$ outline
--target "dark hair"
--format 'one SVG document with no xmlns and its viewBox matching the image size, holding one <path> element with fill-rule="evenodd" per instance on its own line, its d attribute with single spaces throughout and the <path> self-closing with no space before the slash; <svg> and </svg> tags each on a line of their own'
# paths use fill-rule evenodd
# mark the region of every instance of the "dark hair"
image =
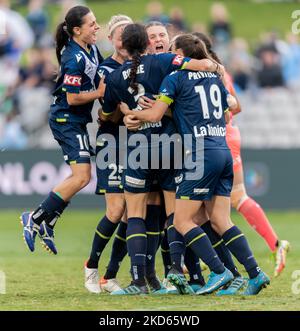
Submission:
<svg viewBox="0 0 300 331">
<path fill-rule="evenodd" d="M 83 23 L 83 17 L 87 15 L 91 10 L 87 7 L 83 6 L 75 6 L 69 10 L 65 17 L 65 21 L 59 24 L 56 31 L 56 37 L 55 35 L 56 45 L 56 54 L 59 64 L 61 63 L 61 52 L 63 48 L 63 47 L 67 45 L 68 41 L 73 35 L 74 34 L 73 29 L 76 27 L 81 27 Z"/>
<path fill-rule="evenodd" d="M 182 49 L 184 56 L 189 57 L 196 59 L 200 59 L 211 58 L 208 52 L 204 43 L 200 39 L 195 36 L 191 34 L 182 34 L 177 37 L 174 42 L 175 49 Z"/>
<path fill-rule="evenodd" d="M 125 28 L 122 34 L 122 43 L 123 47 L 128 53 L 132 58 L 132 63 L 129 77 L 130 81 L 130 86 L 133 90 L 135 96 L 138 92 L 138 83 L 136 82 L 137 70 L 139 65 L 141 61 L 140 56 L 146 51 L 149 42 L 148 37 L 146 30 L 144 25 L 138 24 L 128 24 Z"/>
<path fill-rule="evenodd" d="M 206 35 L 204 33 L 198 32 L 193 32 L 195 33 L 191 33 L 205 43 L 206 48 L 208 52 L 214 60 L 221 64 L 221 62 L 219 58 L 215 52 L 213 51 L 212 46 L 212 42 L 210 38 Z"/>
</svg>

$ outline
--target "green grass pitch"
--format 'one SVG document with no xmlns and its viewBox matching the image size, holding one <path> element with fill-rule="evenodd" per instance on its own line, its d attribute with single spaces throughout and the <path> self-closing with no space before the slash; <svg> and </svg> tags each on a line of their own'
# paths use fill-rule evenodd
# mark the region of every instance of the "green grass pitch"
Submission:
<svg viewBox="0 0 300 331">
<path fill-rule="evenodd" d="M 94 310 L 98 311 L 113 310 L 245 310 L 300 310 L 300 294 L 293 294 L 292 287 L 293 282 L 292 275 L 293 271 L 300 270 L 300 243 L 299 239 L 300 227 L 300 212 L 272 212 L 268 213 L 274 227 L 281 238 L 289 240 L 293 248 L 288 256 L 287 268 L 278 279 L 271 278 L 271 285 L 257 296 L 253 297 L 235 297 L 219 298 L 214 295 L 206 296 L 176 296 L 172 295 L 164 296 L 151 295 L 142 297 L 115 297 L 108 294 L 93 295 L 87 292 L 83 285 L 83 264 L 89 253 L 94 229 L 103 212 L 99 211 L 84 211 L 68 210 L 59 221 L 56 231 L 56 241 L 59 252 L 57 256 L 50 255 L 42 249 L 38 242 L 34 253 L 30 253 L 23 242 L 21 234 L 22 230 L 18 220 L 20 211 L 9 211 L 0 213 L 0 270 L 6 274 L 6 294 L 0 294 L 0 310 Z M 270 253 L 264 242 L 244 221 L 240 216 L 233 214 L 233 219 L 246 234 L 261 267 L 272 277 L 273 272 L 273 263 L 270 257 Z M 122 285 L 127 285 L 129 281 L 129 261 L 127 256 L 121 267 L 118 277 Z M 99 273 L 103 274 L 109 257 L 111 242 L 102 255 Z M 158 275 L 162 277 L 162 263 L 160 253 L 157 258 L 157 267 Z"/>
</svg>

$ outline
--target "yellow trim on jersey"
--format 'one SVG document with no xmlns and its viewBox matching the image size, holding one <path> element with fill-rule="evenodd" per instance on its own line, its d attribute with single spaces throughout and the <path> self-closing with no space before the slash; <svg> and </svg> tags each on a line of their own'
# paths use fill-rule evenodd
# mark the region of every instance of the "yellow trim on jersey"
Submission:
<svg viewBox="0 0 300 331">
<path fill-rule="evenodd" d="M 106 189 L 99 189 L 99 193 L 106 193 Z"/>
<path fill-rule="evenodd" d="M 226 246 L 232 242 L 233 241 L 243 236 L 244 236 L 244 234 L 240 234 L 232 238 L 226 243 L 225 244 Z"/>
<path fill-rule="evenodd" d="M 183 200 L 190 200 L 190 197 L 188 196 L 180 196 L 180 199 Z"/>
<path fill-rule="evenodd" d="M 77 163 L 76 159 L 75 161 L 70 161 L 69 163 L 70 165 L 77 164 Z"/>
<path fill-rule="evenodd" d="M 160 232 L 146 232 L 147 235 L 160 235 Z"/>
<path fill-rule="evenodd" d="M 174 227 L 174 225 L 170 225 L 167 229 L 167 231 Z"/>
<path fill-rule="evenodd" d="M 105 113 L 103 110 L 102 113 L 104 116 L 108 116 L 112 114 L 113 113 Z"/>
<path fill-rule="evenodd" d="M 185 69 L 186 66 L 189 61 L 185 61 L 182 66 L 181 69 Z"/>
<path fill-rule="evenodd" d="M 123 238 L 116 234 L 115 237 L 120 240 L 124 242 L 126 242 L 126 239 Z"/>
<path fill-rule="evenodd" d="M 170 106 L 173 102 L 174 100 L 169 97 L 165 95 L 159 95 L 158 99 L 156 100 L 159 100 L 165 103 Z"/>
<path fill-rule="evenodd" d="M 220 241 L 213 245 L 211 246 L 214 248 L 218 247 L 223 241 L 223 239 L 220 240 Z"/>
<path fill-rule="evenodd" d="M 67 122 L 67 119 L 65 118 L 56 118 L 56 122 L 61 123 Z"/>
<path fill-rule="evenodd" d="M 224 114 L 229 111 L 230 111 L 228 107 L 224 112 Z"/>
<path fill-rule="evenodd" d="M 161 248 L 161 252 L 166 253 L 171 251 L 169 250 L 165 250 Z"/>
<path fill-rule="evenodd" d="M 203 233 L 199 235 L 198 236 L 191 240 L 192 241 L 185 246 L 187 247 L 191 245 L 191 244 L 203 237 L 206 236 L 206 233 Z"/>
<path fill-rule="evenodd" d="M 121 189 L 123 189 L 123 185 L 120 184 L 119 187 Z"/>
<path fill-rule="evenodd" d="M 135 234 L 128 236 L 126 239 L 127 241 L 132 238 L 137 237 L 146 237 L 147 239 L 147 235 L 145 234 Z"/>
<path fill-rule="evenodd" d="M 96 229 L 96 231 L 95 231 L 100 237 L 104 239 L 108 240 L 112 237 L 108 237 L 104 235 L 101 233 Z"/>
<path fill-rule="evenodd" d="M 62 91 L 65 92 L 68 90 L 66 88 L 62 88 Z"/>
</svg>

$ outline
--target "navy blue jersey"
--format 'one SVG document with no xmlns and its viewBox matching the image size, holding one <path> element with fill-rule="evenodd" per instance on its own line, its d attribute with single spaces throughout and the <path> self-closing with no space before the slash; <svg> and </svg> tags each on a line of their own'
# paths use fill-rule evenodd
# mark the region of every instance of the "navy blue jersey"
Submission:
<svg viewBox="0 0 300 331">
<path fill-rule="evenodd" d="M 228 105 L 226 99 L 228 92 L 219 78 L 217 74 L 209 72 L 193 71 L 182 70 L 173 72 L 165 78 L 160 88 L 159 99 L 170 105 L 174 102 L 173 108 L 173 115 L 178 131 L 182 136 L 188 134 L 192 136 L 194 142 L 198 138 L 204 138 L 204 149 L 228 149 L 225 138 L 226 132 L 226 126 L 224 112 L 228 109 Z M 196 146 L 193 142 L 193 148 Z"/>
<path fill-rule="evenodd" d="M 67 103 L 67 98 L 66 93 L 74 93 L 89 92 L 95 90 L 95 81 L 99 81 L 98 74 L 99 67 L 103 59 L 99 51 L 96 46 L 92 45 L 89 53 L 84 49 L 71 38 L 62 53 L 61 61 L 60 74 L 53 93 L 54 101 L 51 107 L 50 118 L 58 122 L 74 122 L 87 123 L 92 121 L 91 112 L 94 102 L 92 102 L 82 105 L 76 106 L 72 106 Z"/>
<path fill-rule="evenodd" d="M 156 54 L 154 55 L 147 55 L 141 56 L 141 62 L 138 68 L 136 81 L 139 85 L 138 95 L 134 95 L 132 90 L 129 86 L 130 83 L 129 78 L 132 62 L 131 60 L 126 61 L 119 69 L 117 69 L 108 76 L 106 80 L 106 89 L 104 98 L 103 111 L 104 114 L 109 114 L 113 112 L 121 101 L 127 103 L 130 109 L 137 110 L 142 110 L 138 104 L 138 98 L 144 95 L 150 98 L 154 99 L 154 96 L 158 94 L 159 88 L 164 77 L 173 71 L 182 68 L 185 62 L 187 62 L 191 59 L 172 54 Z M 147 135 L 151 133 L 160 133 L 164 125 L 171 121 L 165 118 L 161 121 L 156 123 L 145 123 L 140 129 L 143 133 Z"/>
</svg>

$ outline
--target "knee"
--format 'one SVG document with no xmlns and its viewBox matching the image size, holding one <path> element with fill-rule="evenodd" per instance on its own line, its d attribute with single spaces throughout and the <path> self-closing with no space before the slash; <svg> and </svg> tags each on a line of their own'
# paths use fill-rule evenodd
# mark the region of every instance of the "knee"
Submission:
<svg viewBox="0 0 300 331">
<path fill-rule="evenodd" d="M 76 177 L 77 182 L 80 189 L 82 189 L 88 185 L 91 179 L 91 174 L 89 173 L 83 173 L 77 176 Z"/>
<path fill-rule="evenodd" d="M 183 234 L 184 230 L 182 222 L 180 217 L 179 217 L 175 215 L 174 217 L 173 224 L 176 230 L 177 231 L 181 234 Z"/>
<path fill-rule="evenodd" d="M 125 204 L 123 203 L 113 203 L 109 205 L 108 205 L 106 209 L 106 215 L 111 222 L 117 222 L 121 220 L 125 210 Z"/>
</svg>

